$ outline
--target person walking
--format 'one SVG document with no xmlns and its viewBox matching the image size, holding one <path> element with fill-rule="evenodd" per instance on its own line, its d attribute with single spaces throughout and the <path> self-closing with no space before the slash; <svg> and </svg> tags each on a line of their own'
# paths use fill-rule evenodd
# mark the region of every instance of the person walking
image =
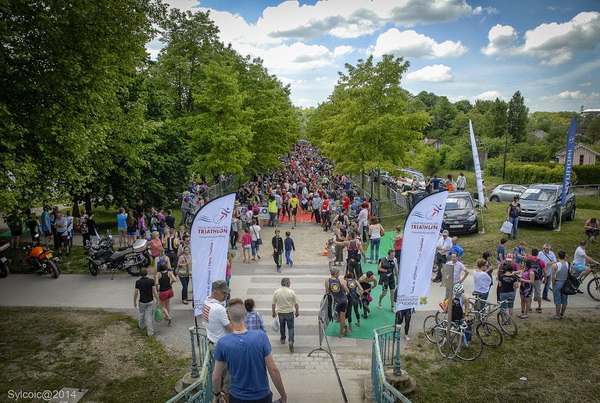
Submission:
<svg viewBox="0 0 600 403">
<path fill-rule="evenodd" d="M 346 313 L 346 318 L 348 321 L 348 328 L 351 333 L 352 329 L 352 311 L 354 310 L 356 317 L 356 325 L 360 327 L 360 318 L 359 309 L 360 301 L 363 290 L 360 285 L 357 279 L 354 278 L 354 274 L 351 272 L 346 272 L 344 279 L 346 283 L 348 290 L 348 305 Z"/>
<path fill-rule="evenodd" d="M 172 284 L 178 280 L 173 274 L 166 262 L 161 262 L 158 267 L 157 271 L 154 276 L 155 285 L 159 291 L 160 304 L 164 312 L 169 325 L 171 325 L 172 319 L 170 312 L 170 300 L 174 295 Z"/>
<path fill-rule="evenodd" d="M 395 279 L 398 275 L 398 267 L 394 258 L 395 250 L 390 249 L 387 256 L 380 259 L 378 263 L 378 272 L 380 277 L 379 284 L 382 285 L 382 292 L 380 295 L 378 305 L 379 309 L 382 309 L 382 300 L 387 294 L 389 288 L 390 291 L 390 300 L 392 312 L 395 312 L 394 301 L 394 294 L 396 287 Z"/>
<path fill-rule="evenodd" d="M 177 276 L 182 286 L 182 303 L 187 305 L 189 300 L 188 297 L 188 288 L 191 272 L 192 266 L 191 268 L 192 261 L 189 246 L 184 246 L 181 254 L 179 255 L 177 268 L 176 269 Z"/>
<path fill-rule="evenodd" d="M 269 218 L 267 226 L 270 227 L 274 227 L 276 222 L 276 218 L 278 213 L 277 202 L 273 194 L 269 198 L 268 204 L 268 208 Z"/>
<path fill-rule="evenodd" d="M 298 299 L 295 292 L 290 288 L 291 284 L 290 278 L 285 277 L 281 281 L 281 287 L 274 292 L 272 300 L 272 318 L 278 317 L 280 326 L 280 340 L 281 344 L 285 344 L 286 338 L 286 326 L 288 330 L 289 352 L 293 353 L 294 349 L 294 338 L 295 334 L 294 327 L 294 318 L 299 316 L 299 306 Z"/>
<path fill-rule="evenodd" d="M 457 191 L 464 191 L 466 188 L 466 178 L 463 172 L 460 172 L 458 178 L 457 176 L 456 187 Z"/>
<path fill-rule="evenodd" d="M 252 238 L 251 247 L 252 257 L 252 261 L 256 261 L 256 258 L 261 259 L 260 255 L 258 253 L 260 249 L 260 245 L 262 244 L 262 240 L 260 234 L 261 228 L 258 224 L 258 220 L 254 218 L 252 220 L 252 224 L 249 231 Z"/>
<path fill-rule="evenodd" d="M 227 298 L 231 291 L 225 280 L 216 280 L 211 285 L 211 294 L 206 299 L 202 307 L 202 324 L 206 330 L 206 334 L 208 341 L 208 347 L 214 358 L 215 348 L 220 339 L 230 333 L 233 329 L 225 307 L 223 303 Z M 213 394 L 214 388 L 218 388 L 227 396 L 229 392 L 231 378 L 226 366 L 221 369 L 218 377 L 213 381 Z M 215 373 L 213 369 L 213 377 Z"/>
<path fill-rule="evenodd" d="M 255 301 L 251 298 L 249 298 L 244 301 L 244 305 L 246 309 L 247 313 L 245 320 L 245 325 L 248 330 L 259 330 L 268 333 L 261 313 L 254 310 L 255 306 Z"/>
<path fill-rule="evenodd" d="M 356 278 L 362 277 L 361 256 L 366 263 L 366 254 L 362 244 L 353 231 L 350 231 L 348 237 L 349 239 L 340 242 L 333 240 L 334 244 L 337 245 L 343 246 L 347 248 L 347 271 L 353 272 Z"/>
<path fill-rule="evenodd" d="M 339 337 L 342 338 L 349 332 L 348 328 L 345 323 L 346 319 L 346 313 L 348 306 L 348 300 L 347 295 L 349 291 L 345 280 L 339 279 L 340 273 L 340 269 L 336 267 L 331 269 L 331 276 L 325 280 L 325 294 L 332 297 L 333 307 L 332 311 L 334 312 L 340 328 Z"/>
<path fill-rule="evenodd" d="M 242 237 L 243 263 L 244 262 L 249 264 L 250 262 L 251 253 L 252 241 L 252 237 L 250 233 L 249 232 L 248 228 L 244 228 L 244 234 Z"/>
<path fill-rule="evenodd" d="M 512 224 L 512 231 L 508 236 L 509 240 L 511 237 L 516 240 L 517 238 L 517 231 L 520 213 L 521 213 L 521 207 L 519 201 L 520 198 L 517 194 L 513 199 L 513 200 L 509 205 L 507 209 L 507 221 Z"/>
<path fill-rule="evenodd" d="M 276 265 L 276 269 L 279 274 L 281 272 L 282 260 L 282 255 L 284 251 L 284 243 L 283 239 L 280 235 L 280 230 L 276 228 L 274 237 L 272 239 L 272 244 L 274 252 L 273 253 L 273 258 Z"/>
<path fill-rule="evenodd" d="M 395 256 L 398 266 L 400 265 L 402 248 L 403 239 L 404 233 L 403 234 L 403 229 L 400 225 L 396 227 L 395 233 L 393 239 L 393 247 L 395 252 Z"/>
<path fill-rule="evenodd" d="M 265 332 L 249 330 L 245 326 L 246 310 L 241 299 L 231 299 L 228 309 L 228 313 L 232 332 L 220 338 L 214 351 L 215 364 L 212 375 L 212 394 L 220 401 L 225 400 L 231 403 L 254 402 L 272 402 L 272 394 L 269 385 L 268 373 L 280 396 L 279 402 L 287 403 L 287 396 L 280 373 L 273 358 L 271 345 Z M 227 397 L 221 387 L 221 377 L 225 367 L 231 376 L 231 391 Z"/>
<path fill-rule="evenodd" d="M 295 249 L 295 245 L 293 239 L 292 240 L 290 231 L 286 231 L 285 236 L 286 234 L 286 237 L 284 241 L 286 264 L 291 266 L 292 267 L 294 262 L 293 261 L 291 257 L 291 252 L 296 250 Z"/>
<path fill-rule="evenodd" d="M 146 329 L 149 337 L 153 336 L 154 332 L 153 324 L 154 322 L 154 313 L 155 307 L 159 302 L 159 295 L 156 288 L 155 282 L 151 279 L 147 277 L 148 272 L 146 268 L 141 268 L 140 273 L 141 279 L 136 280 L 133 298 L 133 302 L 134 308 L 139 309 L 138 325 L 140 329 Z"/>
</svg>

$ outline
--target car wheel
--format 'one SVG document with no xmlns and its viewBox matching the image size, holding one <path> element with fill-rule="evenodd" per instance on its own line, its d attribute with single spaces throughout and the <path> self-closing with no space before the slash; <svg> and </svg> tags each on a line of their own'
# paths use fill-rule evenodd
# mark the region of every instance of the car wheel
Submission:
<svg viewBox="0 0 600 403">
<path fill-rule="evenodd" d="M 558 215 L 555 213 L 553 216 L 549 226 L 552 229 L 556 229 L 558 226 Z"/>
<path fill-rule="evenodd" d="M 571 212 L 567 218 L 568 221 L 573 221 L 575 218 L 576 213 L 576 209 L 574 206 L 571 211 Z"/>
<path fill-rule="evenodd" d="M 493 196 L 490 198 L 490 202 L 499 202 L 500 200 L 498 196 Z"/>
</svg>

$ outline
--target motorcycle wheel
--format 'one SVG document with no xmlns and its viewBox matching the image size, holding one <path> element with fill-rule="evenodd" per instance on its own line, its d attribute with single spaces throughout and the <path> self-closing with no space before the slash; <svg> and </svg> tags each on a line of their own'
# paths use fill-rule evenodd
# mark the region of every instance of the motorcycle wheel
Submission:
<svg viewBox="0 0 600 403">
<path fill-rule="evenodd" d="M 53 260 L 49 260 L 48 263 L 48 270 L 52 278 L 56 279 L 59 277 L 60 273 L 60 271 L 58 267 L 54 261 Z"/>
<path fill-rule="evenodd" d="M 0 278 L 6 278 L 9 274 L 9 270 L 8 266 L 0 262 Z"/>
<path fill-rule="evenodd" d="M 140 276 L 140 266 L 138 265 L 134 265 L 129 267 L 125 270 L 132 276 Z"/>
<path fill-rule="evenodd" d="M 93 276 L 97 276 L 99 271 L 99 269 L 97 265 L 94 262 L 90 261 L 88 263 L 88 267 L 90 272 Z"/>
<path fill-rule="evenodd" d="M 150 255 L 146 252 L 143 253 L 143 258 L 142 267 L 149 267 L 151 263 L 151 259 Z"/>
</svg>

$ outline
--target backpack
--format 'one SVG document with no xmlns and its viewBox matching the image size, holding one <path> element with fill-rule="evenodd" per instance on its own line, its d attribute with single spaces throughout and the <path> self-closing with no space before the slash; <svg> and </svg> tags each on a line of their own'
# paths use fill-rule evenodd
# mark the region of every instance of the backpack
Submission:
<svg viewBox="0 0 600 403">
<path fill-rule="evenodd" d="M 539 260 L 533 260 L 532 258 L 532 268 L 535 274 L 535 280 L 543 280 L 544 278 L 544 271 L 541 266 L 539 262 Z"/>
<path fill-rule="evenodd" d="M 463 309 L 460 303 L 460 299 L 455 297 L 452 300 L 452 316 L 451 320 L 454 322 L 459 322 L 463 319 L 464 315 Z"/>
</svg>

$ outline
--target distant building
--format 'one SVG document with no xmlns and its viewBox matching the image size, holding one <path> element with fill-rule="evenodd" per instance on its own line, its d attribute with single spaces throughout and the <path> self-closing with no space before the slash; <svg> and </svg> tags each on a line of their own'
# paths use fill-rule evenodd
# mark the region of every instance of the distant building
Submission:
<svg viewBox="0 0 600 403">
<path fill-rule="evenodd" d="M 574 154 L 573 165 L 595 165 L 597 160 L 600 156 L 600 152 L 594 150 L 583 144 L 580 143 L 575 145 Z M 558 163 L 565 163 L 566 148 L 558 151 L 555 155 L 558 159 Z"/>
<path fill-rule="evenodd" d="M 438 139 L 431 139 L 425 138 L 424 140 L 424 144 L 428 145 L 432 145 L 434 149 L 439 149 L 442 145 L 443 143 Z"/>
<path fill-rule="evenodd" d="M 537 129 L 539 130 L 534 130 L 529 133 L 529 134 L 537 139 L 541 140 L 546 138 L 548 135 L 548 133 L 542 130 Z"/>
</svg>

